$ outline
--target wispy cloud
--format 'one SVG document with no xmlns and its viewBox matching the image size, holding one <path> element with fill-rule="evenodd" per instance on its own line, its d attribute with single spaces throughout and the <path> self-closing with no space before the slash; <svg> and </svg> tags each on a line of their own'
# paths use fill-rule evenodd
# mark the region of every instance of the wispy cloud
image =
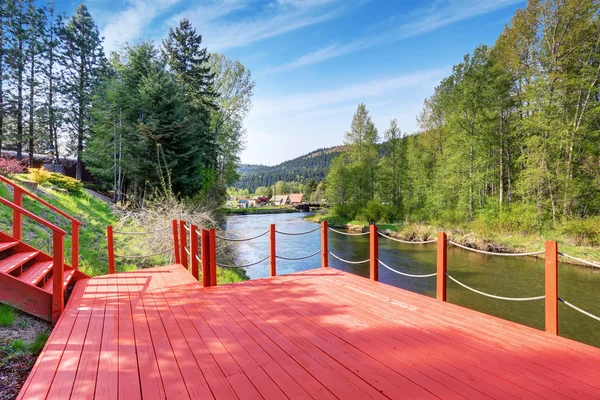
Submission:
<svg viewBox="0 0 600 400">
<path fill-rule="evenodd" d="M 374 80 L 358 84 L 353 84 L 338 88 L 307 93 L 296 94 L 272 99 L 255 101 L 251 115 L 252 119 L 276 114 L 312 112 L 343 103 L 360 101 L 405 87 L 423 86 L 430 87 L 448 73 L 448 68 L 439 68 Z"/>
<path fill-rule="evenodd" d="M 390 44 L 401 40 L 435 31 L 451 24 L 482 15 L 501 9 L 510 5 L 523 2 L 525 0 L 469 0 L 460 2 L 449 0 L 437 0 L 428 7 L 419 8 L 413 11 L 408 15 L 405 22 L 398 23 L 399 17 L 395 16 L 380 24 L 376 28 L 372 27 L 367 39 L 359 39 L 353 40 L 348 44 L 334 44 L 315 50 L 287 63 L 267 69 L 265 72 L 278 72 L 287 71 L 318 63 L 378 45 Z"/>
<path fill-rule="evenodd" d="M 340 0 L 278 0 L 270 2 L 265 6 L 257 7 L 254 1 L 232 0 L 211 1 L 209 5 L 195 6 L 169 19 L 169 23 L 173 24 L 183 17 L 188 18 L 199 31 L 204 32 L 205 41 L 212 51 L 221 51 L 228 48 L 243 47 L 259 41 L 301 28 L 323 22 L 338 17 L 346 7 Z M 248 10 L 252 11 L 241 17 L 237 11 Z"/>
<path fill-rule="evenodd" d="M 104 47 L 107 52 L 116 49 L 122 44 L 142 38 L 145 29 L 153 23 L 155 19 L 171 8 L 181 0 L 130 0 L 127 4 L 126 8 L 117 12 L 101 12 L 101 17 L 100 26 L 102 26 L 101 34 L 104 38 Z"/>
</svg>

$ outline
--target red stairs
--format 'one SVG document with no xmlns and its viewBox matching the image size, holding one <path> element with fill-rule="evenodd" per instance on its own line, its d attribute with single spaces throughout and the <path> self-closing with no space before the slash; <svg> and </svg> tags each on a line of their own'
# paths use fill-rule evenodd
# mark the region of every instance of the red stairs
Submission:
<svg viewBox="0 0 600 400">
<path fill-rule="evenodd" d="M 77 270 L 79 253 L 78 248 L 79 227 L 82 223 L 30 192 L 22 188 L 4 177 L 0 176 L 0 181 L 12 186 L 14 195 L 12 201 L 0 197 L 0 203 L 12 209 L 13 215 L 13 231 L 11 235 L 0 231 L 0 303 L 4 303 L 22 311 L 51 322 L 55 324 L 64 308 L 69 287 L 75 284 L 77 280 L 90 278 Z M 71 221 L 72 249 L 72 266 L 65 264 L 64 259 L 64 239 L 67 232 L 27 210 L 22 207 L 22 200 L 24 194 L 52 211 Z M 22 237 L 22 220 L 23 216 L 27 217 L 52 231 L 53 239 L 52 255 L 47 254 L 23 242 Z"/>
</svg>

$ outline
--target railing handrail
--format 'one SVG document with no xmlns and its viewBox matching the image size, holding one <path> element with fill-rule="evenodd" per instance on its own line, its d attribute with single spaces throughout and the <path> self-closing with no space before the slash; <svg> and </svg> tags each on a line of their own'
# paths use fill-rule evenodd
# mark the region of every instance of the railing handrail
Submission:
<svg viewBox="0 0 600 400">
<path fill-rule="evenodd" d="M 0 175 L 0 181 L 1 181 L 10 185 L 14 188 L 18 188 L 21 191 L 26 194 L 33 199 L 40 203 L 76 224 L 81 225 L 82 223 L 78 220 L 44 200 L 39 197 L 26 189 L 6 178 Z"/>
<path fill-rule="evenodd" d="M 0 197 L 0 203 L 1 203 L 26 216 L 43 225 L 64 236 L 68 233 L 66 231 L 47 221 L 40 217 L 25 209 L 2 197 Z"/>
</svg>

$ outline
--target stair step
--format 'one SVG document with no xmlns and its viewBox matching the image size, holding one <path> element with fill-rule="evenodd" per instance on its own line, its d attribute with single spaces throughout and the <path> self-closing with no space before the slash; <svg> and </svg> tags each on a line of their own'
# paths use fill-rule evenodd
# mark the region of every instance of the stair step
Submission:
<svg viewBox="0 0 600 400">
<path fill-rule="evenodd" d="M 0 252 L 1 252 L 16 246 L 16 245 L 20 243 L 17 241 L 13 241 L 9 242 L 4 242 L 0 243 Z"/>
<path fill-rule="evenodd" d="M 5 259 L 0 261 L 0 272 L 9 273 L 20 266 L 31 260 L 35 258 L 39 253 L 37 250 L 32 252 L 23 252 L 17 253 Z"/>
<path fill-rule="evenodd" d="M 75 273 L 75 270 L 71 269 L 67 270 L 65 270 L 63 274 L 63 287 L 66 288 L 73 277 Z M 48 293 L 52 293 L 53 289 L 53 279 L 52 277 L 43 285 L 42 289 Z"/>
<path fill-rule="evenodd" d="M 53 261 L 44 261 L 40 262 L 37 262 L 30 267 L 23 273 L 17 278 L 26 283 L 34 286 L 38 284 L 51 270 L 53 265 Z"/>
</svg>

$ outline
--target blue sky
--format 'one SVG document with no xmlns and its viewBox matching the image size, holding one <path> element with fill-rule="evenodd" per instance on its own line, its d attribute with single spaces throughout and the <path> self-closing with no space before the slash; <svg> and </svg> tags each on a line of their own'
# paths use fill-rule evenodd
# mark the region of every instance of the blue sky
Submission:
<svg viewBox="0 0 600 400">
<path fill-rule="evenodd" d="M 512 0 L 422 0 L 418 1 L 370 0 L 207 0 L 201 1 L 169 0 L 85 0 L 105 39 L 107 52 L 126 42 L 133 43 L 140 40 L 159 40 L 165 36 L 169 25 L 176 25 L 181 18 L 187 17 L 202 35 L 209 51 L 222 53 L 231 58 L 239 60 L 252 71 L 256 84 L 253 109 L 246 121 L 248 147 L 242 154 L 242 162 L 272 165 L 301 155 L 318 148 L 341 144 L 358 102 L 365 102 L 382 137 L 391 118 L 397 118 L 403 132 L 412 133 L 418 130 L 416 118 L 422 108 L 423 101 L 444 76 L 449 74 L 453 65 L 461 61 L 464 54 L 470 52 L 480 43 L 492 45 L 517 8 L 524 6 L 524 2 Z M 55 0 L 58 10 L 71 13 L 81 1 Z"/>
</svg>

